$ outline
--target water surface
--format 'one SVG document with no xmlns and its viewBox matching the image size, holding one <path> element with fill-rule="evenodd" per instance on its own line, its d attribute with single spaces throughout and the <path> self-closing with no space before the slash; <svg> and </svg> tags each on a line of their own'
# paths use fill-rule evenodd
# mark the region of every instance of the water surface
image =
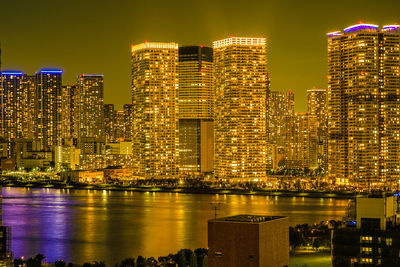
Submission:
<svg viewBox="0 0 400 267">
<path fill-rule="evenodd" d="M 3 187 L 3 224 L 12 227 L 12 247 L 15 257 L 29 257 L 38 253 L 46 255 L 48 261 L 52 262 L 59 259 L 63 259 L 68 262 L 81 263 L 92 261 L 103 261 L 112 264 L 125 258 L 138 256 L 155 257 L 176 253 L 180 248 L 190 248 L 207 247 L 207 220 L 214 217 L 214 206 L 218 207 L 218 216 L 241 214 L 289 215 L 290 225 L 319 222 L 324 220 L 341 219 L 344 215 L 348 200 L 294 197 L 289 198 L 281 197 L 235 195 L 219 195 L 195 194 L 126 192 L 93 190 L 37 189 Z"/>
</svg>

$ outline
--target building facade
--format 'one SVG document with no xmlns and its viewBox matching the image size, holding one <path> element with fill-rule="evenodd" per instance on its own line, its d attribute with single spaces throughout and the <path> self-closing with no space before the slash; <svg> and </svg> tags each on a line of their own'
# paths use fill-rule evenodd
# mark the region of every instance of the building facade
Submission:
<svg viewBox="0 0 400 267">
<path fill-rule="evenodd" d="M 317 133 L 318 125 L 318 121 L 317 117 L 306 112 L 296 112 L 291 129 L 292 129 L 290 137 L 291 137 L 286 146 L 286 157 L 285 166 L 288 168 L 297 169 L 308 168 L 313 169 L 318 166 L 317 152 L 318 146 L 318 138 Z"/>
<path fill-rule="evenodd" d="M 288 167 L 287 163 L 289 152 L 291 151 L 294 140 L 294 132 L 293 130 L 295 118 L 294 101 L 294 93 L 289 90 L 288 92 L 276 91 L 270 91 L 268 98 L 268 135 L 267 164 L 269 169 L 275 169 L 284 167 Z M 276 156 L 278 155 L 277 151 L 281 151 L 280 156 Z"/>
<path fill-rule="evenodd" d="M 398 216 L 398 203 L 394 196 L 374 195 L 355 198 L 355 209 L 356 218 L 345 227 L 334 229 L 332 235 L 332 267 L 371 266 L 400 266 L 400 234 Z"/>
<path fill-rule="evenodd" d="M 138 174 L 147 178 L 154 178 L 173 177 L 177 175 L 178 165 L 178 118 L 177 91 L 178 79 L 177 75 L 178 53 L 178 44 L 172 43 L 145 42 L 131 47 L 132 59 L 132 102 L 134 111 L 133 120 L 133 137 L 134 147 L 133 152 L 138 164 Z"/>
<path fill-rule="evenodd" d="M 36 98 L 37 98 L 35 111 L 36 113 L 36 127 L 35 136 L 41 143 L 42 149 L 48 151 L 52 151 L 54 147 L 61 144 L 61 127 L 62 123 L 61 114 L 62 109 L 61 104 L 62 70 L 53 69 L 49 70 L 44 69 L 36 73 Z"/>
<path fill-rule="evenodd" d="M 179 169 L 181 174 L 198 174 L 213 171 L 214 144 L 213 121 L 214 92 L 213 89 L 213 51 L 211 47 L 197 46 L 184 46 L 179 48 L 178 76 L 179 78 L 178 101 L 179 107 Z"/>
<path fill-rule="evenodd" d="M 105 136 L 106 142 L 114 142 L 115 140 L 114 130 L 115 124 L 115 111 L 114 104 L 104 104 L 104 118 Z"/>
<path fill-rule="evenodd" d="M 397 25 L 390 25 L 380 28 L 376 25 L 368 24 L 357 24 L 337 32 L 328 33 L 328 159 L 328 170 L 329 178 L 339 183 L 355 182 L 361 186 L 388 186 L 399 179 L 400 169 L 400 142 L 399 99 L 400 93 L 398 89 L 400 85 L 399 66 L 399 34 Z"/>
<path fill-rule="evenodd" d="M 77 140 L 79 132 L 79 103 L 80 97 L 79 93 L 78 86 L 74 85 L 63 85 L 62 88 L 62 99 L 61 103 L 62 109 L 62 117 L 61 115 L 62 123 L 62 144 L 68 142 L 73 139 Z"/>
<path fill-rule="evenodd" d="M 327 115 L 327 93 L 326 89 L 320 89 L 314 88 L 307 90 L 307 111 L 311 116 L 315 116 L 317 120 L 317 160 L 318 166 L 322 167 L 323 169 L 327 169 L 328 140 Z"/>
<path fill-rule="evenodd" d="M 123 105 L 124 123 L 124 141 L 131 140 L 132 136 L 132 130 L 133 112 L 133 105 L 131 104 L 125 104 Z"/>
<path fill-rule="evenodd" d="M 18 71 L 1 71 L 2 79 L 2 86 L 0 87 L 1 103 L 1 135 L 7 142 L 11 143 L 14 139 L 18 138 L 22 138 L 24 135 L 24 123 L 26 112 L 24 112 L 25 105 L 26 95 L 23 85 L 23 73 Z"/>
<path fill-rule="evenodd" d="M 215 102 L 214 116 L 215 120 L 215 169 L 214 173 L 216 178 L 239 179 L 259 179 L 265 177 L 266 173 L 267 111 L 268 79 L 266 53 L 266 38 L 251 38 L 231 37 L 213 42 L 214 56 Z"/>
<path fill-rule="evenodd" d="M 79 104 L 79 138 L 95 138 L 99 140 L 104 140 L 105 135 L 104 132 L 104 113 L 103 109 L 104 95 L 104 84 L 103 75 L 82 74 L 78 78 L 79 95 L 80 99 Z"/>
</svg>

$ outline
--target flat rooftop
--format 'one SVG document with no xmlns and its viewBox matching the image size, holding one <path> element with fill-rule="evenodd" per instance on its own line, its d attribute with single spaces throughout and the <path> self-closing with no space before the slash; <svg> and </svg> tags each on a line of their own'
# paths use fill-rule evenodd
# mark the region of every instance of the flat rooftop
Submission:
<svg viewBox="0 0 400 267">
<path fill-rule="evenodd" d="M 285 218 L 287 217 L 285 216 L 275 216 L 255 215 L 249 215 L 243 214 L 245 215 L 238 215 L 220 218 L 210 220 L 210 221 L 223 222 L 236 222 L 255 223 L 260 223 L 278 219 Z"/>
</svg>

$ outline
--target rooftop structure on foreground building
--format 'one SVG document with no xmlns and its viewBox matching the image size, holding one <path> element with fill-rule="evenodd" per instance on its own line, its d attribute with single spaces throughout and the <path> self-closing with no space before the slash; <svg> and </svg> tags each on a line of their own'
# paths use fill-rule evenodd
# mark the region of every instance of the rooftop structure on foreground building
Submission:
<svg viewBox="0 0 400 267">
<path fill-rule="evenodd" d="M 210 267 L 241 267 L 245 266 L 252 267 L 265 267 L 269 266 L 274 267 L 278 267 L 289 266 L 289 225 L 288 218 L 283 216 L 243 215 L 237 215 L 228 217 L 214 219 L 208 221 L 208 242 L 209 252 L 208 254 Z"/>
</svg>

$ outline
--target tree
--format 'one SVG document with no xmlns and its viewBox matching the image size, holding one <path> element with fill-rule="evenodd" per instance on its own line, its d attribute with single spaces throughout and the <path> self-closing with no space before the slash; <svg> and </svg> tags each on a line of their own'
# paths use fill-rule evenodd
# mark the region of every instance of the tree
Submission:
<svg viewBox="0 0 400 267">
<path fill-rule="evenodd" d="M 292 252 L 295 253 L 295 251 L 296 247 L 297 247 L 303 243 L 303 238 L 302 233 L 298 230 L 292 227 L 290 227 L 289 230 L 289 243 L 292 249 Z"/>
<path fill-rule="evenodd" d="M 135 259 L 133 258 L 126 258 L 128 259 L 124 259 L 121 263 L 120 267 L 135 267 Z"/>
<path fill-rule="evenodd" d="M 197 260 L 195 254 L 193 252 L 190 254 L 189 261 L 189 266 L 192 267 L 197 267 Z"/>
<path fill-rule="evenodd" d="M 85 263 L 84 262 L 83 267 L 104 267 L 106 266 L 104 261 L 100 261 L 100 262 L 95 261 L 94 263 Z"/>
<path fill-rule="evenodd" d="M 26 261 L 26 266 L 29 267 L 41 267 L 42 262 L 45 257 L 45 256 L 41 254 L 37 254 L 36 256 L 31 258 Z"/>
<path fill-rule="evenodd" d="M 202 267 L 203 265 L 204 260 L 204 256 L 207 256 L 208 252 L 208 250 L 204 248 L 199 248 L 195 250 L 194 251 L 194 252 L 197 257 L 197 265 L 198 267 Z"/>
<path fill-rule="evenodd" d="M 208 255 L 204 255 L 203 259 L 203 263 L 202 266 L 199 267 L 208 267 Z"/>
<path fill-rule="evenodd" d="M 184 250 L 180 250 L 178 253 L 178 259 L 177 261 L 178 267 L 187 267 L 187 263 L 186 259 L 185 252 Z"/>
<path fill-rule="evenodd" d="M 153 257 L 151 257 L 147 259 L 147 262 L 148 266 L 157 266 L 157 260 Z"/>
<path fill-rule="evenodd" d="M 56 261 L 54 265 L 56 266 L 54 267 L 65 267 L 66 265 L 66 264 L 63 260 L 59 260 L 57 261 Z"/>
<path fill-rule="evenodd" d="M 20 258 L 16 259 L 14 259 L 14 267 L 22 267 L 24 263 L 24 261 Z"/>
<path fill-rule="evenodd" d="M 142 256 L 139 255 L 137 258 L 136 262 L 137 266 L 138 267 L 145 267 L 146 265 L 146 259 Z"/>
<path fill-rule="evenodd" d="M 313 241 L 312 247 L 315 248 L 316 251 L 318 251 L 319 246 L 320 248 L 320 243 L 319 238 L 315 238 Z"/>
</svg>

